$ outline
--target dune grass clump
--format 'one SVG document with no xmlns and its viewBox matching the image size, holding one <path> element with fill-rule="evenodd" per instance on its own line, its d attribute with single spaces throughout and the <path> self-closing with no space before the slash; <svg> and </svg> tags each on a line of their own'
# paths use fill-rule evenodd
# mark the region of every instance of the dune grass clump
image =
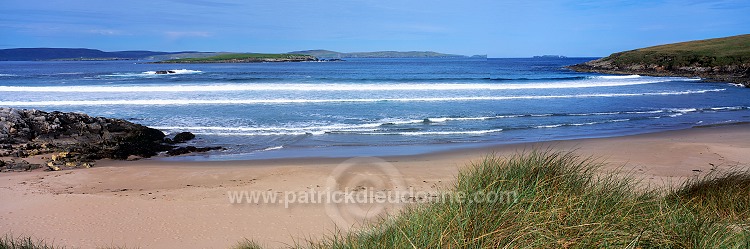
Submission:
<svg viewBox="0 0 750 249">
<path fill-rule="evenodd" d="M 232 249 L 259 249 L 263 248 L 256 242 L 247 238 L 242 241 L 238 242 L 235 246 L 232 247 Z"/>
<path fill-rule="evenodd" d="M 702 216 L 713 217 L 722 217 L 724 220 L 734 222 L 741 225 L 750 225 L 750 171 L 746 170 L 736 170 L 723 172 L 716 171 L 699 178 L 694 178 L 687 181 L 679 188 L 671 192 L 667 198 L 674 202 L 680 202 L 697 214 Z"/>
<path fill-rule="evenodd" d="M 45 242 L 40 240 L 35 240 L 30 237 L 15 237 L 11 235 L 7 234 L 3 236 L 0 236 L 0 249 L 50 249 L 59 248 L 61 247 L 56 247 L 49 245 Z"/>
<path fill-rule="evenodd" d="M 668 192 L 640 188 L 632 177 L 602 173 L 601 164 L 590 158 L 582 158 L 570 152 L 535 151 L 506 158 L 490 156 L 459 173 L 452 191 L 470 196 L 494 191 L 505 193 L 515 191 L 517 199 L 492 202 L 448 201 L 412 206 L 395 218 L 385 219 L 368 229 L 336 235 L 305 246 L 315 248 L 557 248 L 742 248 L 750 246 L 750 234 L 747 227 L 748 195 L 748 174 L 728 174 L 724 177 L 710 177 L 691 181 L 682 187 Z M 745 183 L 743 187 L 726 187 Z"/>
</svg>

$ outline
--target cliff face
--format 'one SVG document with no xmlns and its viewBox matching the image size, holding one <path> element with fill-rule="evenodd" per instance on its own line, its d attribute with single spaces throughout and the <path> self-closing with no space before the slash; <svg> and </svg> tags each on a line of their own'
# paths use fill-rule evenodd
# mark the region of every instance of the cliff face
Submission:
<svg viewBox="0 0 750 249">
<path fill-rule="evenodd" d="M 576 71 L 618 74 L 633 74 L 657 76 L 669 76 L 700 77 L 708 80 L 729 82 L 742 84 L 750 88 L 750 34 L 731 37 L 696 41 L 664 45 L 617 53 L 604 58 L 568 67 Z"/>
</svg>

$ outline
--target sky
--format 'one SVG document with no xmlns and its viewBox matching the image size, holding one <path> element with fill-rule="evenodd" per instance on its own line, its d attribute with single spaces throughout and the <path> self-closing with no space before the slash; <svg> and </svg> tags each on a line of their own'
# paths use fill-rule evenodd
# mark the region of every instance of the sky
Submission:
<svg viewBox="0 0 750 249">
<path fill-rule="evenodd" d="M 135 50 L 170 51 L 213 51 L 278 53 L 311 49 L 325 49 L 343 52 L 355 52 L 389 50 L 406 51 L 433 51 L 464 55 L 485 54 L 491 57 L 526 57 L 549 54 L 582 57 L 598 57 L 621 51 L 668 43 L 728 36 L 750 33 L 750 0 L 662 0 L 644 1 L 622 0 L 601 1 L 587 0 L 519 0 L 515 1 L 467 0 L 264 0 L 132 0 L 114 1 L 92 0 L 0 0 L 0 48 L 39 47 L 90 48 L 108 51 Z"/>
</svg>

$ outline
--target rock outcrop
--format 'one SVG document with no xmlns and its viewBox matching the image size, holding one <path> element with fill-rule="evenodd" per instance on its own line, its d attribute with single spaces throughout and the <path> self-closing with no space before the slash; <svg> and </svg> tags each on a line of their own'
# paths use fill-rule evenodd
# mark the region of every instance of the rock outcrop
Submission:
<svg viewBox="0 0 750 249">
<path fill-rule="evenodd" d="M 146 158 L 154 156 L 161 152 L 173 150 L 179 147 L 168 143 L 164 133 L 158 130 L 123 120 L 99 117 L 92 117 L 85 114 L 57 112 L 47 112 L 36 110 L 23 110 L 7 108 L 0 108 L 0 157 L 23 158 L 43 154 L 52 154 L 47 163 L 47 167 L 52 170 L 58 170 L 62 167 L 90 167 L 92 161 L 105 158 L 123 160 L 130 158 Z M 183 134 L 178 140 L 185 142 L 191 134 Z M 27 167 L 13 162 L 14 168 Z M 206 151 L 195 149 L 194 151 Z"/>
<path fill-rule="evenodd" d="M 195 136 L 193 133 L 189 132 L 182 132 L 177 134 L 176 134 L 173 139 L 172 138 L 173 143 L 182 143 L 186 142 L 195 138 Z"/>
<path fill-rule="evenodd" d="M 746 87 L 750 87 L 750 63 L 737 65 L 711 66 L 701 66 L 701 64 L 697 64 L 689 66 L 673 66 L 665 64 L 647 63 L 618 63 L 611 56 L 567 67 L 578 72 L 592 72 L 610 74 L 633 74 L 655 76 L 699 77 L 709 81 L 728 82 L 740 84 Z"/>
</svg>

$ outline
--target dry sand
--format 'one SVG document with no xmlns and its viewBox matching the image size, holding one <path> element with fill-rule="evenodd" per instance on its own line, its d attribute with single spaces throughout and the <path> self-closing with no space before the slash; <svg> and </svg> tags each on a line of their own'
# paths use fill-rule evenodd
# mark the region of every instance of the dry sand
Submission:
<svg viewBox="0 0 750 249">
<path fill-rule="evenodd" d="M 419 191 L 434 191 L 449 185 L 459 169 L 487 154 L 507 155 L 534 148 L 553 148 L 563 150 L 577 150 L 578 154 L 595 156 L 609 163 L 605 170 L 620 169 L 632 172 L 644 180 L 644 185 L 674 185 L 689 177 L 709 172 L 713 169 L 750 168 L 750 124 L 741 124 L 620 137 L 509 145 L 415 156 L 387 157 L 369 164 L 341 159 L 319 158 L 216 162 L 169 162 L 154 160 L 127 162 L 100 161 L 95 168 L 54 172 L 0 173 L 0 232 L 35 237 L 57 245 L 81 248 L 116 246 L 148 248 L 228 248 L 247 237 L 269 247 L 280 247 L 309 239 L 319 238 L 335 230 L 335 223 L 324 204 L 298 204 L 285 208 L 283 204 L 230 204 L 228 191 L 252 191 L 276 193 L 324 190 L 332 174 L 346 187 L 379 186 L 379 190 L 412 189 Z M 386 180 L 383 184 L 373 183 L 366 179 Z"/>
</svg>

